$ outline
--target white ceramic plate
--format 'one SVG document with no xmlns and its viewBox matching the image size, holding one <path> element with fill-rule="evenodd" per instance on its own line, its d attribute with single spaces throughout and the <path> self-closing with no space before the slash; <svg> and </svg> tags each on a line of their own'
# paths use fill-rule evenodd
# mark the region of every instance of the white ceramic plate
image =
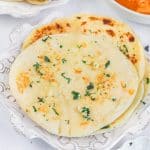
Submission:
<svg viewBox="0 0 150 150">
<path fill-rule="evenodd" d="M 126 141 L 121 148 L 117 149 L 118 150 L 149 150 L 150 148 L 150 138 L 148 137 L 143 136 L 139 137 L 134 138 L 136 139 L 128 140 Z"/>
<path fill-rule="evenodd" d="M 37 15 L 43 10 L 54 7 L 60 5 L 64 4 L 70 0 L 49 0 L 49 3 L 44 5 L 33 5 L 23 2 L 9 2 L 4 0 L 0 0 L 0 14 L 6 14 L 10 15 L 14 17 L 21 18 L 32 17 Z"/>
<path fill-rule="evenodd" d="M 7 49 L 3 51 L 5 52 L 0 55 L 0 97 L 3 96 L 0 99 L 0 105 L 2 105 L 8 110 L 10 114 L 10 118 L 11 122 L 17 131 L 21 133 L 28 138 L 32 139 L 35 138 L 39 138 L 45 141 L 53 147 L 59 150 L 101 150 L 99 149 L 105 150 L 109 150 L 121 140 L 125 137 L 127 137 L 130 135 L 134 136 L 138 136 L 147 126 L 150 121 L 150 102 L 145 105 L 142 104 L 137 113 L 134 114 L 127 124 L 119 128 L 115 129 L 112 131 L 102 134 L 97 134 L 82 138 L 68 138 L 55 136 L 51 134 L 50 134 L 33 122 L 21 111 L 16 102 L 14 97 L 11 95 L 8 82 L 8 78 L 9 72 L 11 65 L 14 61 L 16 56 L 20 53 L 20 47 L 23 40 L 26 35 L 34 28 L 42 24 L 47 23 L 51 21 L 55 18 L 59 18 L 63 16 L 63 13 L 56 12 L 54 13 L 53 13 L 38 24 L 34 26 L 27 24 L 19 25 L 11 32 L 10 37 L 10 41 L 11 43 L 8 49 Z M 147 101 L 150 99 L 150 95 L 144 100 Z"/>
<path fill-rule="evenodd" d="M 150 26 L 150 15 L 146 15 L 144 14 L 138 13 L 129 9 L 125 7 L 124 7 L 118 3 L 114 0 L 107 0 L 111 6 L 115 9 L 117 9 L 115 10 L 119 12 L 117 13 L 132 21 L 143 24 L 149 24 Z"/>
</svg>

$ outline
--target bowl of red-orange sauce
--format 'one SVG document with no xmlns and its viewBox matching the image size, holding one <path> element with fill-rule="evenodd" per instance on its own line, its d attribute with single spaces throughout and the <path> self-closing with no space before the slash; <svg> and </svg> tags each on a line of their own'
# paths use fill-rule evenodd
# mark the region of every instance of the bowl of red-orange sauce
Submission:
<svg viewBox="0 0 150 150">
<path fill-rule="evenodd" d="M 150 0 L 108 0 L 109 3 L 110 1 L 111 7 L 112 5 L 114 9 L 115 8 L 118 12 L 118 13 L 122 15 L 128 19 L 138 23 L 147 24 L 149 24 L 150 26 Z"/>
</svg>

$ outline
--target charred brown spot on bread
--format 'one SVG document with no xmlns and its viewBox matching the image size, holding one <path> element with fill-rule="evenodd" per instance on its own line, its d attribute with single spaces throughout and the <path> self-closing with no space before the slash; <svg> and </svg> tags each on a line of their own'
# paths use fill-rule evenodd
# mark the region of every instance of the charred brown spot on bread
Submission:
<svg viewBox="0 0 150 150">
<path fill-rule="evenodd" d="M 85 21 L 81 23 L 81 26 L 86 24 L 88 22 Z"/>
<path fill-rule="evenodd" d="M 88 31 L 85 29 L 82 31 L 85 33 Z"/>
<path fill-rule="evenodd" d="M 94 34 L 98 34 L 98 31 L 95 31 Z"/>
<path fill-rule="evenodd" d="M 70 27 L 72 26 L 68 23 L 66 23 L 67 28 L 68 27 Z"/>
<path fill-rule="evenodd" d="M 100 29 L 97 30 L 100 34 L 101 30 Z"/>
<path fill-rule="evenodd" d="M 63 29 L 63 27 L 58 23 L 55 24 L 56 28 L 57 29 Z"/>
<path fill-rule="evenodd" d="M 97 17 L 92 16 L 88 18 L 92 21 L 96 21 L 100 19 Z"/>
<path fill-rule="evenodd" d="M 103 24 L 111 26 L 114 26 L 114 24 L 112 20 L 107 18 L 103 18 Z"/>
<path fill-rule="evenodd" d="M 121 35 L 120 37 L 120 41 L 123 42 L 124 40 L 124 35 Z"/>
<path fill-rule="evenodd" d="M 139 61 L 138 60 L 135 54 L 130 55 L 128 54 L 126 55 L 129 60 L 134 64 L 135 64 Z"/>
<path fill-rule="evenodd" d="M 34 42 L 40 38 L 47 35 L 51 35 L 53 33 L 51 33 L 53 28 L 55 27 L 52 25 L 48 25 L 40 29 L 36 30 L 35 34 L 32 40 L 32 42 Z"/>
<path fill-rule="evenodd" d="M 78 19 L 81 19 L 81 17 L 79 16 L 75 17 Z"/>
<path fill-rule="evenodd" d="M 138 61 L 138 59 L 137 59 L 135 54 L 131 55 L 129 58 L 132 62 L 134 64 L 136 64 Z"/>
<path fill-rule="evenodd" d="M 114 31 L 112 30 L 106 30 L 106 31 L 110 36 L 114 37 L 115 35 Z"/>
<path fill-rule="evenodd" d="M 134 36 L 129 32 L 127 32 L 126 35 L 128 38 L 129 42 L 134 42 L 135 40 Z"/>
</svg>

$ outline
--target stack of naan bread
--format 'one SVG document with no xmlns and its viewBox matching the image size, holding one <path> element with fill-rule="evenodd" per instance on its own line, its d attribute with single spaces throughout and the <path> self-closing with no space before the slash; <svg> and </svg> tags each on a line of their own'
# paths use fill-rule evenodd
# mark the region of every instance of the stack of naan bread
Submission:
<svg viewBox="0 0 150 150">
<path fill-rule="evenodd" d="M 72 137 L 80 137 L 107 131 L 107 130 L 115 128 L 126 122 L 137 107 L 142 99 L 147 95 L 150 88 L 150 73 L 149 62 L 146 61 L 143 48 L 138 38 L 128 25 L 113 19 L 105 17 L 90 15 L 79 15 L 68 18 L 63 18 L 56 20 L 49 24 L 40 27 L 32 31 L 23 43 L 21 54 L 16 59 L 11 68 L 9 79 L 11 90 L 19 105 L 28 116 L 39 125 L 51 133 L 61 136 Z"/>
<path fill-rule="evenodd" d="M 23 1 L 33 4 L 38 4 L 36 5 L 43 4 L 44 4 L 48 2 L 50 0 L 6 0 L 8 1 L 15 2 L 19 2 Z"/>
</svg>

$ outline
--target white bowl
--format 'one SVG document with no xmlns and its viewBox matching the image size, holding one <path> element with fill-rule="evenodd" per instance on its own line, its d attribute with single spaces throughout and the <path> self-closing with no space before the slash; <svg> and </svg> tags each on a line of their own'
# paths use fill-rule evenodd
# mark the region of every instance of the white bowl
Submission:
<svg viewBox="0 0 150 150">
<path fill-rule="evenodd" d="M 107 0 L 112 7 L 118 11 L 118 15 L 119 14 L 130 20 L 135 22 L 145 24 L 149 24 L 150 26 L 150 15 L 142 14 L 131 10 L 121 5 L 117 2 L 114 0 Z"/>
</svg>

